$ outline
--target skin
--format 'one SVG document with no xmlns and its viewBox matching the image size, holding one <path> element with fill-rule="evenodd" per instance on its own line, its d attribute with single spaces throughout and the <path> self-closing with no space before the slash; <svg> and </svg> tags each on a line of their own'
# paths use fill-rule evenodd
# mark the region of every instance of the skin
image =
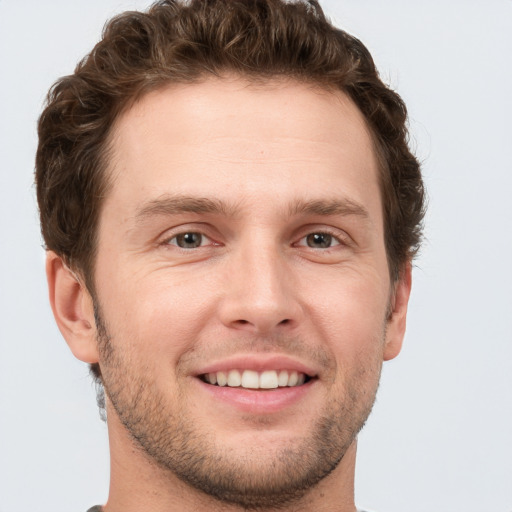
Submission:
<svg viewBox="0 0 512 512">
<path fill-rule="evenodd" d="M 373 406 L 383 361 L 395 357 L 401 349 L 411 282 L 410 265 L 405 266 L 397 283 L 391 283 L 384 243 L 383 218 L 376 156 L 362 114 L 342 92 L 328 92 L 289 80 L 256 85 L 235 76 L 183 86 L 173 86 L 148 94 L 118 119 L 112 136 L 111 187 L 100 216 L 94 302 L 78 275 L 69 271 L 58 256 L 49 252 L 47 266 L 51 302 L 57 322 L 74 355 L 85 362 L 99 362 L 105 383 L 111 456 L 111 488 L 105 512 L 168 511 L 304 510 L 354 512 L 353 483 L 357 434 Z M 274 357 L 308 369 L 314 378 L 290 401 L 269 405 L 272 391 L 252 391 L 250 397 L 233 389 L 221 397 L 197 376 L 206 369 L 229 363 L 233 358 L 266 367 Z M 184 233 L 202 234 L 199 247 L 179 248 Z M 315 243 L 314 234 L 320 234 L 325 246 Z M 189 460 L 200 461 L 191 469 Z"/>
</svg>

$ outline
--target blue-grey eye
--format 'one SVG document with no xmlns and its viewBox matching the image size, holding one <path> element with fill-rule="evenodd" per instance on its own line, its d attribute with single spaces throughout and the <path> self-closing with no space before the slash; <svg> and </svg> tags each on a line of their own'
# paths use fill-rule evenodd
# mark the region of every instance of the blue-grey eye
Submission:
<svg viewBox="0 0 512 512">
<path fill-rule="evenodd" d="M 187 249 L 191 249 L 196 248 L 201 246 L 203 242 L 203 236 L 201 233 L 193 232 L 186 232 L 188 233 L 183 233 L 175 236 L 170 242 L 176 245 L 181 248 Z"/>
<path fill-rule="evenodd" d="M 312 233 L 306 236 L 306 240 L 307 246 L 313 248 L 328 248 L 332 246 L 336 241 L 333 236 L 327 233 Z"/>
</svg>

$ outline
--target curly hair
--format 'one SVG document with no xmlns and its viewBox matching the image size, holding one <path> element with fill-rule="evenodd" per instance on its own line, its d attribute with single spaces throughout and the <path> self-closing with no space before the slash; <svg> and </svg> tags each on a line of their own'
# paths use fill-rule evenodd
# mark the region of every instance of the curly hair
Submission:
<svg viewBox="0 0 512 512">
<path fill-rule="evenodd" d="M 402 99 L 382 82 L 369 51 L 358 39 L 335 27 L 328 21 L 317 1 L 250 0 L 162 0 L 152 5 L 147 12 L 124 12 L 106 24 L 100 41 L 86 57 L 79 62 L 73 74 L 59 79 L 50 90 L 38 125 L 39 143 L 36 158 L 36 183 L 42 230 L 46 248 L 59 254 L 70 267 L 80 272 L 90 292 L 94 293 L 93 275 L 98 221 L 103 199 L 111 186 L 108 173 L 109 135 L 118 116 L 146 93 L 170 83 L 191 83 L 212 75 L 221 77 L 227 73 L 234 73 L 251 80 L 264 81 L 277 77 L 285 77 L 346 93 L 363 113 L 372 136 L 380 168 L 380 184 L 384 213 L 384 236 L 391 278 L 397 279 L 404 264 L 412 259 L 420 246 L 424 211 L 424 190 L 419 163 L 408 147 L 407 112 Z"/>
</svg>

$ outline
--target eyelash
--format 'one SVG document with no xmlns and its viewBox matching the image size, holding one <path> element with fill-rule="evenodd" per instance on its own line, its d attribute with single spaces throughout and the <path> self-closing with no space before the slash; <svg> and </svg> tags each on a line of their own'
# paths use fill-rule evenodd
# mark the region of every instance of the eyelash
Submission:
<svg viewBox="0 0 512 512">
<path fill-rule="evenodd" d="M 212 243 L 212 239 L 200 231 L 196 231 L 188 230 L 190 231 L 185 231 L 178 233 L 171 237 L 166 239 L 163 243 L 166 245 L 171 245 L 175 246 L 179 249 L 186 251 L 203 247 L 206 245 L 220 245 L 218 244 Z M 188 235 L 199 235 L 201 238 L 201 244 L 197 247 L 179 247 L 178 242 L 179 237 L 184 237 Z M 202 245 L 205 240 L 211 242 L 208 244 Z M 177 243 L 173 243 L 174 240 Z"/>
<path fill-rule="evenodd" d="M 327 229 L 319 229 L 321 230 L 312 231 L 301 237 L 299 241 L 293 245 L 315 250 L 321 250 L 325 251 L 332 250 L 339 246 L 346 246 L 347 244 L 346 239 L 340 236 L 339 233 L 335 233 Z M 328 236 L 333 243 L 334 244 L 327 247 L 312 247 L 308 245 L 308 237 L 317 235 Z M 304 243 L 300 242 L 304 241 Z"/>
<path fill-rule="evenodd" d="M 339 233 L 335 233 L 327 229 L 321 229 L 309 232 L 300 238 L 298 242 L 292 244 L 297 247 L 305 247 L 309 249 L 316 250 L 328 251 L 340 246 L 346 246 L 347 242 L 346 237 L 341 237 Z M 209 236 L 198 230 L 188 230 L 176 234 L 171 237 L 167 238 L 163 241 L 162 245 L 172 245 L 182 250 L 187 251 L 213 245 L 221 245 L 214 242 Z M 308 237 L 314 236 L 321 235 L 329 237 L 329 242 L 335 242 L 327 247 L 311 247 L 308 243 Z M 179 237 L 185 237 L 188 235 L 198 235 L 201 237 L 200 244 L 196 247 L 181 247 L 178 243 Z"/>
</svg>

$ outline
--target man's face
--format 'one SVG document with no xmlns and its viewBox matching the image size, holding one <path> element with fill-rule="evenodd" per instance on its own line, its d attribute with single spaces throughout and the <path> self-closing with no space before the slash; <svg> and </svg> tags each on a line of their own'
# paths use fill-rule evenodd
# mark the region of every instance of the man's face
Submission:
<svg viewBox="0 0 512 512">
<path fill-rule="evenodd" d="M 119 418 L 146 457 L 193 486 L 226 501 L 253 506 L 294 499 L 333 470 L 355 438 L 372 408 L 383 359 L 396 355 L 403 334 L 388 317 L 388 309 L 393 300 L 384 243 L 383 220 L 376 159 L 362 115 L 346 96 L 284 81 L 259 86 L 235 79 L 210 79 L 199 84 L 173 87 L 149 94 L 121 117 L 114 130 L 111 172 L 114 183 L 101 212 L 95 280 L 99 327 L 100 365 L 109 402 L 109 421 Z"/>
</svg>

